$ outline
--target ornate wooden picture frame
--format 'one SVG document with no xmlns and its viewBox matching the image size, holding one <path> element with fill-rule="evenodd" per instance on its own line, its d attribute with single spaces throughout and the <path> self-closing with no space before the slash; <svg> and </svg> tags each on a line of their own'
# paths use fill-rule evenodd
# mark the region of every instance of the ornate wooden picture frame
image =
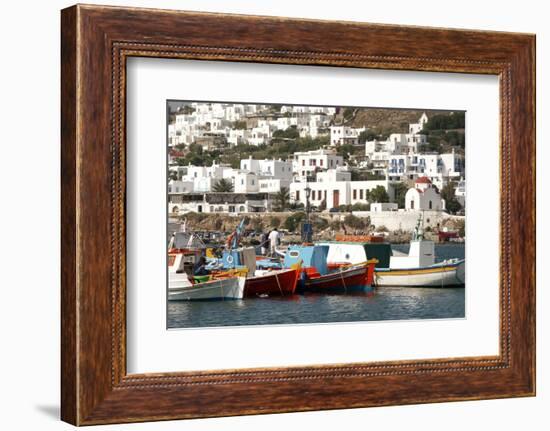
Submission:
<svg viewBox="0 0 550 431">
<path fill-rule="evenodd" d="M 62 10 L 61 44 L 62 54 L 62 152 L 62 323 L 61 416 L 64 421 L 78 425 L 377 406 L 535 395 L 535 35 L 522 34 L 231 15 L 79 5 Z M 470 73 L 498 75 L 500 84 L 500 340 L 500 355 L 494 356 L 274 368 L 147 374 L 126 374 L 125 177 L 126 139 L 125 134 L 126 60 L 132 56 L 303 65 L 324 65 L 359 68 Z"/>
</svg>

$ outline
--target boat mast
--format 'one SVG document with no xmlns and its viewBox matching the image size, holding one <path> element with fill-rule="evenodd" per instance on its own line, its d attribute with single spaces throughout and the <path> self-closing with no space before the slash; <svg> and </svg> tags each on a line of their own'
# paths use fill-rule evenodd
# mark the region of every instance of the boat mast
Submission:
<svg viewBox="0 0 550 431">
<path fill-rule="evenodd" d="M 424 238 L 423 217 L 424 219 L 424 210 L 421 210 L 418 220 L 413 233 L 413 240 L 423 240 Z"/>
<path fill-rule="evenodd" d="M 308 243 L 308 244 L 312 242 L 312 235 L 313 235 L 311 222 L 310 217 L 311 210 L 310 201 L 311 188 L 309 187 L 306 176 L 306 186 L 304 190 L 306 197 L 306 208 L 305 206 L 306 214 L 306 222 L 302 222 L 302 230 L 301 234 L 303 243 Z"/>
</svg>

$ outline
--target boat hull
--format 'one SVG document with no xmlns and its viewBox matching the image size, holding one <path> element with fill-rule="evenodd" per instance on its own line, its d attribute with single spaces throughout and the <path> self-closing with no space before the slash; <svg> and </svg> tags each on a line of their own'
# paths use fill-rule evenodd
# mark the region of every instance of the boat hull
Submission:
<svg viewBox="0 0 550 431">
<path fill-rule="evenodd" d="M 454 264 L 441 264 L 423 268 L 401 269 L 379 270 L 375 271 L 374 281 L 376 286 L 409 287 L 455 287 L 464 286 L 465 282 L 465 262 L 461 261 Z"/>
<path fill-rule="evenodd" d="M 368 292 L 374 290 L 373 282 L 372 269 L 374 264 L 354 267 L 334 272 L 314 278 L 305 278 L 299 282 L 297 290 L 301 293 L 307 292 L 320 293 L 337 293 Z"/>
<path fill-rule="evenodd" d="M 295 269 L 287 269 L 289 270 L 275 271 L 270 271 L 264 275 L 247 278 L 245 282 L 244 293 L 244 298 L 252 298 L 264 296 L 289 296 L 294 294 L 299 276 L 299 272 Z"/>
<path fill-rule="evenodd" d="M 244 285 L 245 281 L 243 277 L 234 277 L 230 278 L 219 279 L 197 284 L 191 286 L 179 287 L 173 285 L 169 285 L 168 298 L 171 301 L 197 301 L 220 300 L 225 300 L 242 299 L 244 292 Z"/>
</svg>

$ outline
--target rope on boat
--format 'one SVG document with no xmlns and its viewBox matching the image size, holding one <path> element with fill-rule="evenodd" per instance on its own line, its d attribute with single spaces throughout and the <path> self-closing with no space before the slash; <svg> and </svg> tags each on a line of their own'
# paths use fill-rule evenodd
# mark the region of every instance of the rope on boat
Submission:
<svg viewBox="0 0 550 431">
<path fill-rule="evenodd" d="M 347 292 L 347 288 L 344 277 L 343 276 L 343 272 L 340 268 L 340 274 L 343 285 L 345 292 L 346 294 Z"/>
<path fill-rule="evenodd" d="M 278 278 L 278 273 L 276 273 L 275 276 L 279 290 L 280 290 L 281 296 L 284 296 L 283 291 L 281 287 L 280 282 Z"/>
</svg>

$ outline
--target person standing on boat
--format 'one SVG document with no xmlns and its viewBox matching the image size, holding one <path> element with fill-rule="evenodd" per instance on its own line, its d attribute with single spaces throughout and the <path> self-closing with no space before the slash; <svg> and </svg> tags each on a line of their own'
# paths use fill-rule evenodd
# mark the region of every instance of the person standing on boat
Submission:
<svg viewBox="0 0 550 431">
<path fill-rule="evenodd" d="M 270 248 L 270 254 L 271 256 L 275 256 L 277 255 L 276 251 L 276 247 L 279 245 L 280 239 L 280 235 L 277 229 L 275 228 L 274 228 L 269 235 L 268 240 L 269 238 Z"/>
<path fill-rule="evenodd" d="M 201 254 L 201 255 L 195 264 L 193 271 L 193 275 L 195 276 L 199 276 L 208 275 L 208 272 L 206 268 L 206 260 L 205 256 Z"/>
<path fill-rule="evenodd" d="M 266 255 L 267 255 L 269 239 L 268 238 L 268 234 L 264 232 L 263 232 L 260 238 L 260 240 L 261 254 L 265 256 Z"/>
</svg>

